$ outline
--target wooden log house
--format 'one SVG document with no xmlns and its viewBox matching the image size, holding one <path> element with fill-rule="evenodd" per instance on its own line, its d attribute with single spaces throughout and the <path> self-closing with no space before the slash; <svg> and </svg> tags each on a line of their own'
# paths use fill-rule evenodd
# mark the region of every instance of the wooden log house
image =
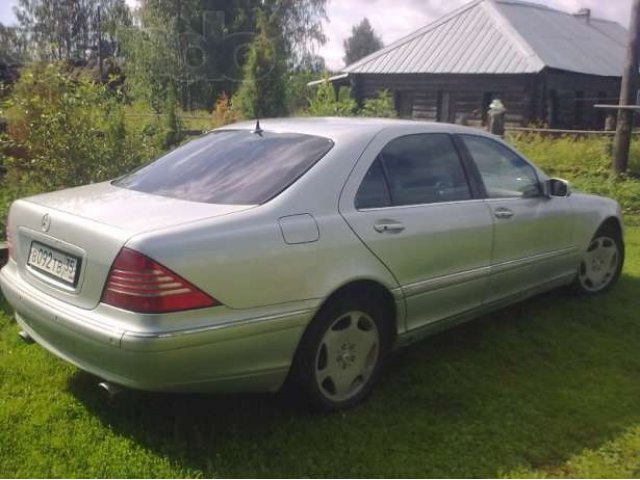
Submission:
<svg viewBox="0 0 640 480">
<path fill-rule="evenodd" d="M 617 103 L 625 54 L 627 30 L 615 22 L 593 18 L 589 10 L 583 9 L 577 14 L 570 14 L 538 4 L 516 0 L 475 0 L 450 14 L 347 67 L 334 81 L 336 85 L 350 85 L 358 103 L 375 96 L 380 89 L 387 89 L 393 94 L 397 111 L 401 117 L 447 122 L 485 123 L 488 106 L 494 98 L 500 98 L 508 109 L 507 122 L 513 125 L 543 125 L 553 128 L 576 129 L 604 129 L 606 111 L 593 108 L 594 104 Z"/>
</svg>

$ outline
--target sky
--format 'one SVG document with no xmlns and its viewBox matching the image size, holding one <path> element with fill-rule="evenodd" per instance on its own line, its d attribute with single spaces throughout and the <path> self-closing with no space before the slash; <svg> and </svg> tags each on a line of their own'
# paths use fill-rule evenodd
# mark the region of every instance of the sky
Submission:
<svg viewBox="0 0 640 480">
<path fill-rule="evenodd" d="M 338 70 L 344 66 L 343 59 L 344 53 L 343 42 L 351 33 L 352 26 L 358 23 L 366 16 L 375 30 L 386 45 L 436 20 L 443 15 L 469 2 L 471 0 L 328 0 L 327 10 L 329 21 L 324 24 L 324 31 L 328 38 L 327 44 L 319 48 L 318 53 L 324 57 L 330 70 Z M 630 14 L 631 0 L 534 0 L 539 3 L 572 13 L 582 8 L 591 8 L 594 16 L 617 21 L 627 27 Z M 7 24 L 15 20 L 11 9 L 17 0 L 0 0 L 0 22 Z M 135 5 L 136 0 L 126 0 L 131 5 Z"/>
</svg>

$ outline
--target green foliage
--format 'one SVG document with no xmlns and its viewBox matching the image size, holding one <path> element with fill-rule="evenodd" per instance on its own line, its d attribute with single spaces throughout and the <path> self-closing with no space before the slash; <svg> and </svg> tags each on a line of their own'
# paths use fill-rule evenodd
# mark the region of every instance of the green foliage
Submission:
<svg viewBox="0 0 640 480">
<path fill-rule="evenodd" d="M 250 47 L 244 70 L 244 80 L 236 96 L 238 106 L 242 114 L 246 118 L 280 117 L 286 114 L 287 105 L 286 92 L 286 67 L 284 63 L 283 48 L 280 39 L 280 28 L 276 17 L 258 11 L 257 28 L 257 33 Z"/>
<path fill-rule="evenodd" d="M 143 131 L 147 126 L 140 122 L 127 124 L 119 93 L 113 94 L 104 87 L 82 78 L 74 78 L 59 65 L 38 65 L 23 71 L 11 94 L 5 102 L 0 116 L 6 116 L 8 122 L 7 133 L 0 138 L 0 152 L 3 156 L 4 176 L 2 180 L 3 204 L 0 210 L 6 210 L 6 203 L 19 196 L 70 187 L 108 179 L 126 172 L 159 153 L 160 143 L 157 136 L 144 135 Z"/>
<path fill-rule="evenodd" d="M 152 11 L 143 8 L 140 15 L 145 29 L 129 29 L 122 33 L 122 42 L 125 58 L 124 69 L 126 74 L 128 91 L 136 99 L 146 101 L 155 112 L 162 112 L 165 106 L 168 93 L 168 87 L 172 79 L 179 80 L 180 65 L 177 48 L 172 36 L 168 20 Z"/>
<path fill-rule="evenodd" d="M 9 65 L 13 65 L 20 64 L 24 59 L 26 55 L 26 43 L 18 28 L 13 26 L 6 26 L 0 23 L 0 64 Z M 3 79 L 0 75 L 0 81 Z"/>
<path fill-rule="evenodd" d="M 169 149 L 179 144 L 182 140 L 181 131 L 182 128 L 180 119 L 177 113 L 177 105 L 176 90 L 173 84 L 170 84 L 168 89 L 165 110 L 165 138 L 163 144 L 164 149 Z"/>
<path fill-rule="evenodd" d="M 365 100 L 362 109 L 358 109 L 357 104 L 351 95 L 351 90 L 346 87 L 341 87 L 338 92 L 337 99 L 334 87 L 325 77 L 325 81 L 318 86 L 314 96 L 309 101 L 309 105 L 307 113 L 312 116 L 356 116 L 386 118 L 396 118 L 397 114 L 395 109 L 393 100 L 390 94 L 387 90 L 380 90 L 375 98 Z"/>
<path fill-rule="evenodd" d="M 131 91 L 138 98 L 145 98 L 156 111 L 161 112 L 169 81 L 177 86 L 177 96 L 183 110 L 204 109 L 211 111 L 215 99 L 223 93 L 234 95 L 242 88 L 242 110 L 252 111 L 256 105 L 252 98 L 259 97 L 265 73 L 280 75 L 279 80 L 286 79 L 285 68 L 318 61 L 308 54 L 311 44 L 324 42 L 321 20 L 325 17 L 325 0 L 211 0 L 206 2 L 199 0 L 141 0 L 139 11 L 141 27 L 127 30 L 124 43 L 125 66 Z M 283 109 L 277 102 L 285 103 L 278 98 L 275 105 L 258 105 L 271 111 Z M 266 37 L 273 47 L 266 45 Z M 285 93 L 275 92 L 284 98 Z"/>
<path fill-rule="evenodd" d="M 131 27 L 131 14 L 124 0 L 18 0 L 15 11 L 19 25 L 20 40 L 30 48 L 24 50 L 34 55 L 36 59 L 49 61 L 66 60 L 86 60 L 97 53 L 98 45 L 102 45 L 103 53 L 110 56 L 116 53 L 118 43 L 116 30 Z"/>
<path fill-rule="evenodd" d="M 354 116 L 357 110 L 357 105 L 354 99 L 352 98 L 350 89 L 345 87 L 341 87 L 336 98 L 336 94 L 333 86 L 325 77 L 325 81 L 318 85 L 315 95 L 310 99 L 308 111 L 309 115 L 314 116 Z"/>
<path fill-rule="evenodd" d="M 640 214 L 640 180 L 634 172 L 640 172 L 640 140 L 633 140 L 630 158 L 630 175 L 616 179 L 611 174 L 610 138 L 596 137 L 577 138 L 572 136 L 564 136 L 553 139 L 534 134 L 511 135 L 509 140 L 518 149 L 550 175 L 569 180 L 576 189 L 600 195 L 608 196 L 617 200 L 627 214 Z"/>
<path fill-rule="evenodd" d="M 352 27 L 352 35 L 348 39 L 344 41 L 344 46 L 345 52 L 344 61 L 347 66 L 381 49 L 384 45 L 381 38 L 376 34 L 367 18 L 364 18 L 361 23 Z"/>
<path fill-rule="evenodd" d="M 220 95 L 216 101 L 212 115 L 210 127 L 215 128 L 229 124 L 234 123 L 240 119 L 240 114 L 234 104 L 234 99 L 230 98 L 226 93 Z"/>
<path fill-rule="evenodd" d="M 388 90 L 381 90 L 377 92 L 377 97 L 372 99 L 366 99 L 362 108 L 359 114 L 365 117 L 390 118 L 397 118 L 397 114 L 392 96 Z"/>
<path fill-rule="evenodd" d="M 310 88 L 306 85 L 317 78 L 318 74 L 310 70 L 304 70 L 300 71 L 290 72 L 287 83 L 287 99 L 288 105 L 287 110 L 292 116 L 304 115 L 309 105 Z"/>
</svg>

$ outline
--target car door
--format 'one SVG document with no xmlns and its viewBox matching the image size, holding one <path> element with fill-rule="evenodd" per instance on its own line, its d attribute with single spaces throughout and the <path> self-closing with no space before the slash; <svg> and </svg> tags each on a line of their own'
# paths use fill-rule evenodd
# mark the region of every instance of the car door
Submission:
<svg viewBox="0 0 640 480">
<path fill-rule="evenodd" d="M 490 285 L 486 302 L 491 303 L 554 281 L 575 271 L 577 250 L 572 243 L 573 213 L 568 197 L 550 197 L 543 194 L 539 172 L 516 152 L 500 142 L 489 137 L 476 135 L 460 135 L 483 183 L 487 195 L 486 203 L 493 216 L 495 226 Z"/>
<path fill-rule="evenodd" d="M 487 285 L 493 234 L 492 218 L 487 206 L 472 183 L 451 136 L 443 133 L 418 133 L 407 135 L 388 133 L 379 135 L 364 153 L 346 185 L 340 200 L 341 213 L 362 242 L 383 262 L 396 278 L 405 296 L 407 311 L 407 328 L 411 330 L 481 306 Z"/>
</svg>

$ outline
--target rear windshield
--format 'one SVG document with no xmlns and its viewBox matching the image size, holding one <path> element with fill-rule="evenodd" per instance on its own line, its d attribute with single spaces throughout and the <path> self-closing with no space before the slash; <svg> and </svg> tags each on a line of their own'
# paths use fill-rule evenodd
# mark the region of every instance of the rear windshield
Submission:
<svg viewBox="0 0 640 480">
<path fill-rule="evenodd" d="M 333 147 L 333 142 L 325 138 L 300 134 L 263 132 L 259 134 L 246 131 L 225 131 L 212 133 L 181 146 L 146 166 L 115 181 L 113 185 L 143 192 L 197 202 L 237 205 L 254 205 L 264 203 L 277 195 L 293 183 L 326 154 Z"/>
</svg>

